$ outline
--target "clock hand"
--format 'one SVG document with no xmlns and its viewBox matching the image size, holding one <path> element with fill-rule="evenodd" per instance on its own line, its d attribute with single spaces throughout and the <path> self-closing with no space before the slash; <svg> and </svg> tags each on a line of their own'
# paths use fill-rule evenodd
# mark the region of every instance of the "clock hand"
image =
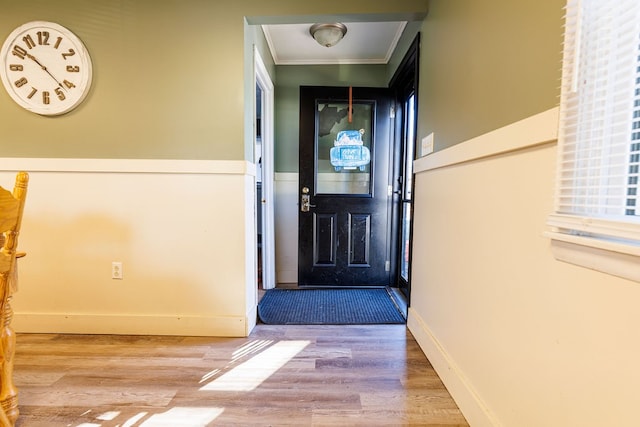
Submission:
<svg viewBox="0 0 640 427">
<path fill-rule="evenodd" d="M 47 68 L 47 67 L 43 65 L 38 61 L 36 57 L 27 53 L 26 52 L 26 56 L 31 59 L 37 64 L 41 67 L 41 69 L 45 71 L 62 89 L 66 90 L 62 84 L 57 80 Z"/>
</svg>

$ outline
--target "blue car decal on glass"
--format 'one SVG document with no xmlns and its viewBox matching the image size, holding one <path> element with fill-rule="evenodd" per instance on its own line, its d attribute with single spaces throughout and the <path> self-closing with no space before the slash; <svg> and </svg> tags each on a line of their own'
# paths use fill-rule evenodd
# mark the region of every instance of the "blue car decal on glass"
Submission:
<svg viewBox="0 0 640 427">
<path fill-rule="evenodd" d="M 336 172 L 343 170 L 341 169 L 350 170 L 358 169 L 363 172 L 371 160 L 369 148 L 363 145 L 362 136 L 364 130 L 348 130 L 346 131 L 340 131 L 337 135 L 334 145 L 330 151 L 330 161 Z"/>
</svg>

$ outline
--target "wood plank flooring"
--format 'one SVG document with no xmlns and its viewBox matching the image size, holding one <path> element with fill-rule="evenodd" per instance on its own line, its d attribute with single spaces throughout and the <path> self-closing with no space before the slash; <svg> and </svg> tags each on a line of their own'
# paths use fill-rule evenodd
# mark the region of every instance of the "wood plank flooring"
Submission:
<svg viewBox="0 0 640 427">
<path fill-rule="evenodd" d="M 14 378 L 19 390 L 20 415 L 17 427 L 94 426 L 148 427 L 153 426 L 187 427 L 196 426 L 334 426 L 338 425 L 361 426 L 467 426 L 466 421 L 413 338 L 404 325 L 342 326 L 272 326 L 259 324 L 248 338 L 31 334 L 18 334 Z"/>
</svg>

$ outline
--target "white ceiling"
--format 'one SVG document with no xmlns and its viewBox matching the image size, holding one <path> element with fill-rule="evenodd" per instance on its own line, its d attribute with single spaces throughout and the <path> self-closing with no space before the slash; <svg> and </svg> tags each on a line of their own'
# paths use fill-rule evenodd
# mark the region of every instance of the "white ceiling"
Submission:
<svg viewBox="0 0 640 427">
<path fill-rule="evenodd" d="M 389 60 L 407 23 L 405 20 L 395 22 L 343 22 L 347 27 L 347 32 L 343 40 L 333 47 L 327 48 L 317 43 L 309 33 L 309 28 L 314 23 L 302 24 L 261 25 L 276 65 L 346 64 L 386 64 Z"/>
</svg>

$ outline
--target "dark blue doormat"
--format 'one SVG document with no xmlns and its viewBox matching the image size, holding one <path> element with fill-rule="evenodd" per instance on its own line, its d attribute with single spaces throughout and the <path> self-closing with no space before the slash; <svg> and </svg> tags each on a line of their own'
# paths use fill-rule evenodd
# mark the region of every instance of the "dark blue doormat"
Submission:
<svg viewBox="0 0 640 427">
<path fill-rule="evenodd" d="M 271 289 L 267 291 L 258 305 L 258 315 L 261 321 L 266 324 L 283 325 L 306 325 L 325 324 L 330 325 L 353 324 L 404 324 L 405 320 L 392 300 L 386 289 L 353 289 Z"/>
</svg>

